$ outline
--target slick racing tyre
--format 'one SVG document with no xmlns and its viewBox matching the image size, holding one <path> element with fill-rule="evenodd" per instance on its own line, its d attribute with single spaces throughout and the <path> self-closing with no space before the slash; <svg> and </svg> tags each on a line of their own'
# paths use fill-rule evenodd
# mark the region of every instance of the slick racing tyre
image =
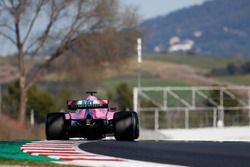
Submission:
<svg viewBox="0 0 250 167">
<path fill-rule="evenodd" d="M 114 114 L 114 135 L 117 141 L 118 140 L 126 140 L 130 141 L 138 138 L 139 136 L 139 125 L 138 116 L 136 112 L 131 111 L 122 111 Z"/>
<path fill-rule="evenodd" d="M 48 113 L 46 119 L 46 136 L 47 140 L 68 140 L 68 139 L 66 131 L 66 122 L 64 113 Z"/>
</svg>

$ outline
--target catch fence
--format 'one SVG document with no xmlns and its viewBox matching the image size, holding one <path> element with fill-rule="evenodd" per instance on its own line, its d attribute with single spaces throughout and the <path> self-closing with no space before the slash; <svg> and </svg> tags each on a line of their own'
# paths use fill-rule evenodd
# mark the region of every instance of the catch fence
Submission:
<svg viewBox="0 0 250 167">
<path fill-rule="evenodd" d="M 180 128 L 193 128 L 212 127 L 235 126 L 241 126 L 250 125 L 250 87 L 141 87 L 139 88 L 134 88 L 133 93 L 133 99 L 134 111 L 138 112 L 140 119 L 141 128 L 155 129 Z"/>
</svg>

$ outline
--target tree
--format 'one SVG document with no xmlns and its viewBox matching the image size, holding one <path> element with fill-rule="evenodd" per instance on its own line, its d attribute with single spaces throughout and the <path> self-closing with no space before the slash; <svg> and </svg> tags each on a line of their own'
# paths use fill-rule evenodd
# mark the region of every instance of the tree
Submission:
<svg viewBox="0 0 250 167">
<path fill-rule="evenodd" d="M 107 28 L 109 29 L 113 28 L 117 31 L 121 32 L 135 26 L 136 15 L 132 12 L 126 12 L 126 15 L 119 15 L 118 4 L 117 0 L 34 0 L 2 0 L 0 3 L 0 36 L 8 40 L 9 44 L 12 44 L 14 50 L 13 54 L 18 57 L 19 83 L 20 90 L 19 105 L 19 121 L 24 125 L 27 105 L 27 92 L 46 73 L 46 69 L 58 58 L 68 54 L 74 52 L 74 45 L 80 40 L 79 36 L 82 34 L 88 34 L 105 32 Z M 39 56 L 43 56 L 44 60 L 39 66 L 36 63 L 33 67 L 28 68 L 24 58 L 28 56 L 30 58 L 34 58 Z M 105 60 L 112 60 L 112 55 L 108 54 Z M 89 40 L 87 38 L 83 38 L 85 42 Z"/>
<path fill-rule="evenodd" d="M 120 110 L 131 110 L 133 107 L 133 94 L 132 90 L 126 82 L 122 82 L 116 86 L 116 92 L 115 90 L 114 94 L 111 92 L 107 92 L 107 95 L 108 99 L 113 100 L 116 102 Z M 156 107 L 156 105 L 152 103 L 153 102 L 149 100 L 144 98 L 141 98 L 140 103 L 141 107 Z"/>
<path fill-rule="evenodd" d="M 132 102 L 133 96 L 132 92 L 129 88 L 128 84 L 126 83 L 123 83 L 119 84 L 116 88 L 117 99 L 118 105 L 120 109 L 121 110 L 132 109 Z"/>
<path fill-rule="evenodd" d="M 60 58 L 60 62 L 55 64 L 58 70 L 63 67 L 62 71 L 66 72 L 67 76 L 69 76 L 74 83 L 77 83 L 77 87 L 85 90 L 88 89 L 93 89 L 93 87 L 86 88 L 86 85 L 95 85 L 94 83 L 102 78 L 104 73 L 106 69 L 111 70 L 116 70 L 125 65 L 126 60 L 129 56 L 134 55 L 130 52 L 135 52 L 134 50 L 136 42 L 137 31 L 133 30 L 128 30 L 118 31 L 112 27 L 105 29 L 101 34 L 100 32 L 84 33 L 80 35 L 78 39 L 74 43 L 74 48 L 72 52 L 68 52 L 68 54 Z M 70 61 L 67 57 L 71 56 Z"/>
<path fill-rule="evenodd" d="M 26 116 L 30 116 L 30 111 L 33 110 L 35 111 L 35 120 L 40 123 L 44 121 L 45 117 L 48 112 L 52 112 L 60 109 L 58 105 L 62 106 L 63 105 L 59 104 L 59 100 L 52 95 L 48 93 L 48 92 L 38 88 L 36 86 L 32 86 L 29 90 L 27 95 L 28 99 L 27 106 L 27 111 Z M 19 88 L 18 90 L 18 82 L 16 81 L 12 81 L 14 82 L 10 82 L 7 86 L 7 90 L 3 95 L 3 104 L 5 114 L 15 119 L 18 115 L 17 110 L 19 104 L 20 90 Z M 65 100 L 64 96 L 63 98 L 64 92 L 60 92 L 61 95 L 63 100 Z"/>
</svg>

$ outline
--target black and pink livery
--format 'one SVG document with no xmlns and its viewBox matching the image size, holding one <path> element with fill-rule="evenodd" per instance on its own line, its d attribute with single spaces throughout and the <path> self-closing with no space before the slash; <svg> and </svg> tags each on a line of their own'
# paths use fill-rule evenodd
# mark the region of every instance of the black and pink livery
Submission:
<svg viewBox="0 0 250 167">
<path fill-rule="evenodd" d="M 68 107 L 68 111 L 64 113 L 48 113 L 46 120 L 46 136 L 47 140 L 66 140 L 70 138 L 78 137 L 90 139 L 99 139 L 104 138 L 112 135 L 118 140 L 133 140 L 139 138 L 139 123 L 137 113 L 132 111 L 110 111 L 108 104 L 108 100 L 98 100 L 93 94 L 96 92 L 86 92 L 90 95 L 84 100 L 68 100 L 67 103 Z"/>
</svg>

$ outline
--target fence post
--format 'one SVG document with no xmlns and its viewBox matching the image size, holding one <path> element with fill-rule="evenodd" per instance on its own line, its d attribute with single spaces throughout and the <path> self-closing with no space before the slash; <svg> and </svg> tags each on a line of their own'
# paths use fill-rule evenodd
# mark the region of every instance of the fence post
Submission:
<svg viewBox="0 0 250 167">
<path fill-rule="evenodd" d="M 248 113 L 249 125 L 250 127 L 250 88 L 248 86 Z"/>
<path fill-rule="evenodd" d="M 163 108 L 165 112 L 167 109 L 168 104 L 167 99 L 168 101 L 167 97 L 168 98 L 167 94 L 167 90 L 165 88 L 163 91 Z"/>
<path fill-rule="evenodd" d="M 138 88 L 134 88 L 133 91 L 133 110 L 136 112 L 138 112 Z"/>
<path fill-rule="evenodd" d="M 34 110 L 32 108 L 30 118 L 30 122 L 31 126 L 34 126 L 35 122 L 34 115 Z"/>
<path fill-rule="evenodd" d="M 185 109 L 185 129 L 188 129 L 189 127 L 189 110 L 187 109 Z"/>
<path fill-rule="evenodd" d="M 224 127 L 224 108 L 220 106 L 218 108 L 218 118 L 217 127 L 221 127 L 219 128 Z"/>
<path fill-rule="evenodd" d="M 159 111 L 157 108 L 155 111 L 155 122 L 154 120 L 155 124 L 154 129 L 155 131 L 159 129 Z"/>
<path fill-rule="evenodd" d="M 220 117 L 219 115 L 219 121 L 221 122 L 218 122 L 218 126 L 220 127 L 224 127 L 224 89 L 222 88 L 220 88 L 220 106 L 218 107 L 219 109 L 219 113 Z"/>
<path fill-rule="evenodd" d="M 213 108 L 213 126 L 214 128 L 217 127 L 217 109 L 215 108 Z"/>
</svg>

